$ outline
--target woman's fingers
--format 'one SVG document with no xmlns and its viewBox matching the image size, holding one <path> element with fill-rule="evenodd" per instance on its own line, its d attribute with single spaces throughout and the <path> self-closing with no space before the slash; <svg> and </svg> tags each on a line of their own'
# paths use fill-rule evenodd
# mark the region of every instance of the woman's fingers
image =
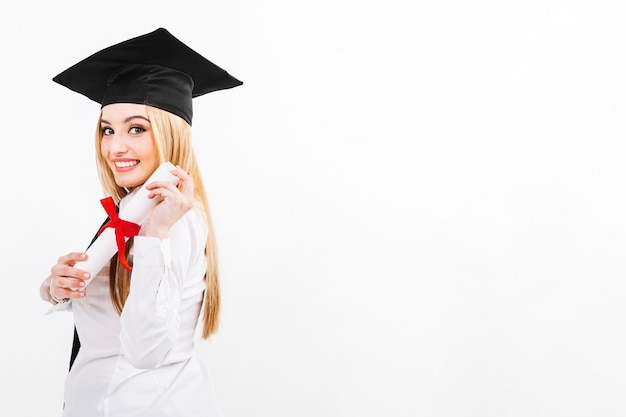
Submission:
<svg viewBox="0 0 626 417">
<path fill-rule="evenodd" d="M 172 171 L 173 174 L 179 178 L 179 183 L 177 187 L 181 192 L 189 198 L 194 198 L 194 185 L 193 178 L 186 172 L 181 168 L 177 165 L 176 170 Z"/>
<path fill-rule="evenodd" d="M 87 259 L 87 254 L 82 252 L 71 252 L 71 253 L 64 255 L 58 258 L 57 265 L 62 264 L 64 264 L 72 266 L 76 264 L 78 262 L 83 261 Z"/>
<path fill-rule="evenodd" d="M 87 254 L 79 252 L 73 252 L 60 257 L 55 265 L 51 267 L 50 292 L 53 297 L 57 299 L 70 298 L 77 298 L 84 297 L 84 288 L 86 285 L 85 281 L 90 278 L 89 273 L 78 268 L 74 268 L 74 264 L 87 259 Z"/>
<path fill-rule="evenodd" d="M 153 198 L 159 196 L 163 198 L 167 197 L 171 197 L 176 195 L 181 192 L 177 188 L 177 187 L 170 183 L 157 181 L 149 184 L 145 187 L 150 191 L 148 198 Z"/>
<path fill-rule="evenodd" d="M 51 280 L 51 292 L 57 299 L 70 298 L 80 298 L 85 296 L 85 285 L 84 281 L 75 279 L 58 279 L 54 280 Z"/>
<path fill-rule="evenodd" d="M 168 182 L 158 181 L 147 184 L 146 187 L 150 192 L 148 196 L 150 198 L 158 198 L 159 202 L 166 199 L 172 199 L 173 201 L 177 201 L 179 206 L 182 206 L 185 211 L 193 207 L 195 195 L 193 178 L 189 175 L 182 168 L 178 167 L 175 170 L 169 171 L 180 179 L 176 186 Z"/>
<path fill-rule="evenodd" d="M 180 179 L 177 186 L 170 183 L 157 181 L 146 185 L 146 187 L 149 191 L 148 197 L 152 199 L 157 203 L 155 207 L 151 212 L 148 218 L 142 226 L 140 234 L 144 236 L 150 236 L 162 238 L 167 237 L 170 229 L 178 220 L 194 207 L 195 201 L 195 194 L 193 178 L 178 166 L 175 170 L 169 171 L 174 175 Z"/>
</svg>

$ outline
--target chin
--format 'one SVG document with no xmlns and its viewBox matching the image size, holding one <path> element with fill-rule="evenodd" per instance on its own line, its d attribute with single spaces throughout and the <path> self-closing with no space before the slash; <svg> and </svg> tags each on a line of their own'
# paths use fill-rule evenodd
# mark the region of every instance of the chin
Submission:
<svg viewBox="0 0 626 417">
<path fill-rule="evenodd" d="M 143 184 L 143 182 L 126 178 L 119 178 L 121 179 L 116 178 L 115 181 L 116 183 L 119 187 L 132 189 Z"/>
</svg>

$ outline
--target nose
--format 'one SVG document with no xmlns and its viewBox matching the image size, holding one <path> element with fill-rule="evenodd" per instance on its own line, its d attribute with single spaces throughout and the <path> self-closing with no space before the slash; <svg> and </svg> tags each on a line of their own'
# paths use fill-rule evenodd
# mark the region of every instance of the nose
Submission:
<svg viewBox="0 0 626 417">
<path fill-rule="evenodd" d="M 109 137 L 109 141 L 110 145 L 109 147 L 109 151 L 111 155 L 120 155 L 125 153 L 128 149 L 128 145 L 126 140 L 122 135 L 114 134 Z"/>
</svg>

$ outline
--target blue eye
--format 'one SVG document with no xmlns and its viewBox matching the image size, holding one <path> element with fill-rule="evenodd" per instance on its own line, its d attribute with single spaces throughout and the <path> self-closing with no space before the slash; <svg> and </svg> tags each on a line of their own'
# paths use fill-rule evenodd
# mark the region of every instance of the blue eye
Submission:
<svg viewBox="0 0 626 417">
<path fill-rule="evenodd" d="M 103 127 L 105 128 L 102 128 L 102 133 L 105 137 L 106 136 L 113 134 L 114 132 L 111 128 L 107 127 Z"/>
</svg>

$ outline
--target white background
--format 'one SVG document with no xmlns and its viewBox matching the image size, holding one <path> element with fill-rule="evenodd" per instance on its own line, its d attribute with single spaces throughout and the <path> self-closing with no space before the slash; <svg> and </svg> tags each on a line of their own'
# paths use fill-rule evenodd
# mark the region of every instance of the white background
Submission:
<svg viewBox="0 0 626 417">
<path fill-rule="evenodd" d="M 39 299 L 38 287 L 59 255 L 84 248 L 103 219 L 92 143 L 99 105 L 50 81 L 54 75 L 101 48 L 163 27 L 244 82 L 244 86 L 195 99 L 194 139 L 212 205 L 220 252 L 224 305 L 219 333 L 199 346 L 211 369 L 225 417 L 626 416 L 626 263 L 626 165 L 626 4 L 619 1 L 357 0 L 278 1 L 40 1 L 4 3 L 0 15 L 1 77 L 2 248 L 0 403 L 9 416 L 59 416 L 72 336 L 71 314 L 44 315 L 49 307 Z"/>
</svg>

